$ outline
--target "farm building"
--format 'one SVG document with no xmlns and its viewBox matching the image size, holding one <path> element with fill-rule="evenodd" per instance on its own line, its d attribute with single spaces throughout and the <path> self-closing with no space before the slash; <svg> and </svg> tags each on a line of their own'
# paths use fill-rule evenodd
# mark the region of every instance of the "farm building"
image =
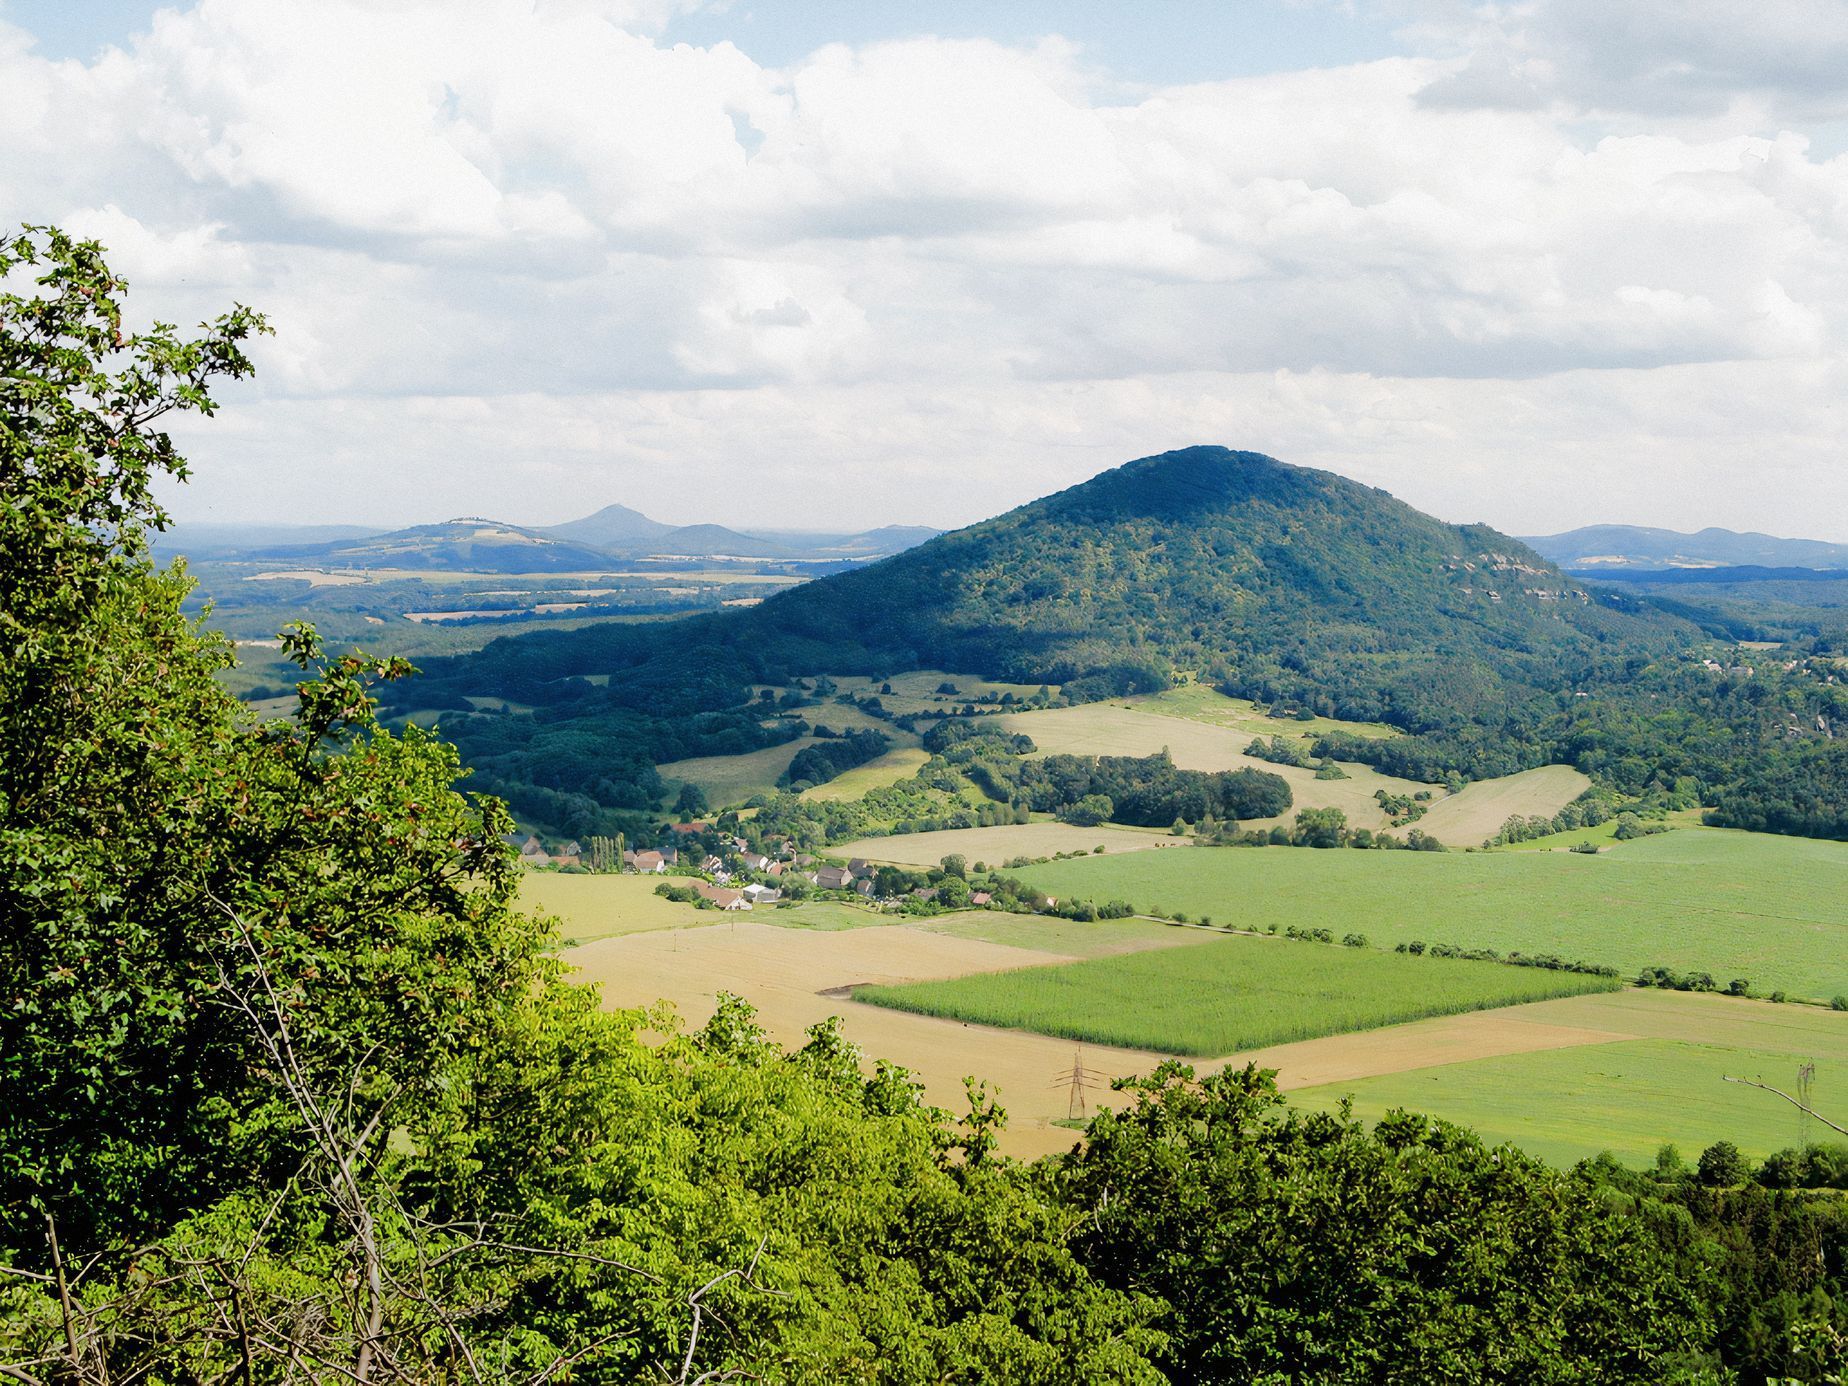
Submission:
<svg viewBox="0 0 1848 1386">
<path fill-rule="evenodd" d="M 699 895 L 715 904 L 721 911 L 751 910 L 752 904 L 743 891 L 731 889 L 706 882 L 693 882 L 693 888 Z"/>
</svg>

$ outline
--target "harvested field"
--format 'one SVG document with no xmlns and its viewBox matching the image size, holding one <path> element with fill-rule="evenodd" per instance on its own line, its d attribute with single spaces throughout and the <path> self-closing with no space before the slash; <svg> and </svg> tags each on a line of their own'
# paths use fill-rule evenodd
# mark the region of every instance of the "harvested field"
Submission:
<svg viewBox="0 0 1848 1386">
<path fill-rule="evenodd" d="M 961 1080 L 972 1074 L 994 1083 L 1011 1118 L 1000 1148 L 1026 1158 L 1072 1146 L 1077 1134 L 1051 1125 L 1068 1113 L 1065 1094 L 1053 1086 L 1053 1076 L 1072 1067 L 1075 1046 L 1067 1041 L 900 1013 L 847 1001 L 840 989 L 866 982 L 899 982 L 1064 961 L 1063 956 L 898 926 L 816 934 L 750 922 L 730 922 L 709 927 L 609 938 L 570 951 L 579 979 L 600 984 L 607 1005 L 636 1007 L 664 998 L 673 1002 L 690 1026 L 710 1017 L 718 990 L 732 991 L 753 1002 L 768 1033 L 785 1044 L 800 1044 L 807 1028 L 832 1016 L 842 1016 L 845 1034 L 867 1054 L 903 1064 L 923 1083 L 927 1100 L 955 1112 L 967 1109 Z M 1161 1061 L 1156 1054 L 1086 1045 L 1082 1063 L 1113 1078 L 1147 1072 Z M 1106 1091 L 1092 1094 L 1092 1106 L 1116 1100 Z"/>
<path fill-rule="evenodd" d="M 1552 817 L 1591 786 L 1588 777 L 1569 766 L 1545 766 L 1506 777 L 1469 784 L 1459 793 L 1434 804 L 1417 826 L 1450 845 L 1477 845 L 1495 836 L 1511 815 Z"/>
<path fill-rule="evenodd" d="M 1042 711 L 1007 714 L 997 720 L 1002 728 L 1031 736 L 1040 754 L 1148 756 L 1167 749 L 1177 767 L 1205 771 L 1252 769 L 1278 774 L 1291 785 L 1293 807 L 1284 818 L 1250 824 L 1265 827 L 1291 819 L 1296 811 L 1308 807 L 1341 808 L 1352 826 L 1384 830 L 1390 823 L 1373 796 L 1378 789 L 1400 796 L 1428 791 L 1441 800 L 1444 789 L 1382 774 L 1365 765 L 1344 765 L 1348 780 L 1318 780 L 1313 769 L 1280 765 L 1243 754 L 1256 732 L 1248 727 L 1210 722 L 1193 716 L 1166 715 L 1147 706 L 1117 701 Z M 1292 735 L 1261 719 L 1263 735 Z"/>
<path fill-rule="evenodd" d="M 1017 857 L 1042 858 L 1065 852 L 1091 852 L 1100 844 L 1109 853 L 1139 852 L 1160 849 L 1189 848 L 1191 842 L 1157 830 L 1105 825 L 1083 828 L 1052 821 L 982 828 L 960 829 L 869 838 L 829 848 L 831 855 L 913 866 L 937 866 L 946 855 L 961 854 L 972 864 L 979 861 L 994 867 Z"/>
<path fill-rule="evenodd" d="M 569 945 L 614 936 L 693 926 L 710 921 L 711 915 L 661 897 L 653 893 L 662 878 L 648 875 L 579 874 L 529 871 L 520 874 L 518 907 L 529 912 L 558 918 L 560 938 Z"/>
</svg>

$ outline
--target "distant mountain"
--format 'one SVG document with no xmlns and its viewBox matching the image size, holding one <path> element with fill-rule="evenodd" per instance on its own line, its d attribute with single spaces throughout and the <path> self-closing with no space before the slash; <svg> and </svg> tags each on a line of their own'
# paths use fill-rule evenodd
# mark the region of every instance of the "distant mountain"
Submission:
<svg viewBox="0 0 1848 1386">
<path fill-rule="evenodd" d="M 1100 680 L 1114 690 L 1165 684 L 1168 669 L 1181 669 L 1243 691 L 1414 727 L 1473 721 L 1546 688 L 1559 688 L 1615 646 L 1663 649 L 1691 628 L 1624 597 L 1594 593 L 1518 541 L 1486 527 L 1447 525 L 1369 486 L 1253 453 L 1200 446 L 1131 462 L 1077 486 L 867 567 L 781 594 L 749 615 L 785 640 L 821 640 L 830 630 L 898 662 L 1032 681 Z"/>
<path fill-rule="evenodd" d="M 1204 446 L 1142 459 L 978 525 L 934 538 L 897 556 L 792 589 L 748 611 L 685 622 L 668 645 L 631 629 L 605 627 L 520 643 L 455 668 L 474 690 L 541 696 L 540 681 L 568 674 L 611 672 L 610 695 L 642 705 L 720 706 L 741 687 L 822 672 L 877 672 L 920 667 L 1063 685 L 1078 698 L 1166 686 L 1176 669 L 1253 696 L 1417 729 L 1489 723 L 1536 692 L 1571 688 L 1598 661 L 1665 650 L 1697 635 L 1693 626 L 1620 594 L 1589 591 L 1521 543 L 1485 527 L 1446 525 L 1371 487 L 1255 454 Z"/>
<path fill-rule="evenodd" d="M 1528 538 L 1524 541 L 1548 559 L 1571 571 L 1589 572 L 1675 568 L 1736 567 L 1791 568 L 1848 568 L 1848 544 L 1787 538 L 1711 527 L 1692 534 L 1663 529 L 1621 525 L 1601 525 L 1580 528 L 1561 534 Z"/>
<path fill-rule="evenodd" d="M 279 562 L 373 569 L 383 568 L 512 573 L 595 571 L 610 567 L 611 556 L 603 550 L 556 539 L 539 532 L 488 519 L 470 517 L 367 536 L 315 544 L 283 545 L 246 551 L 240 557 Z"/>
<path fill-rule="evenodd" d="M 152 545 L 156 553 L 162 555 L 184 555 L 197 560 L 225 557 L 250 550 L 292 545 L 303 545 L 366 538 L 384 532 L 375 527 L 344 525 L 292 525 L 209 522 L 180 522 L 154 537 Z"/>
<path fill-rule="evenodd" d="M 654 520 L 627 506 L 612 504 L 578 520 L 544 528 L 539 531 L 553 538 L 604 549 L 621 550 L 649 546 L 673 531 L 675 527 Z"/>
<path fill-rule="evenodd" d="M 645 547 L 647 556 L 788 559 L 802 556 L 773 540 L 747 535 L 716 524 L 697 524 L 672 529 L 649 542 Z"/>
</svg>

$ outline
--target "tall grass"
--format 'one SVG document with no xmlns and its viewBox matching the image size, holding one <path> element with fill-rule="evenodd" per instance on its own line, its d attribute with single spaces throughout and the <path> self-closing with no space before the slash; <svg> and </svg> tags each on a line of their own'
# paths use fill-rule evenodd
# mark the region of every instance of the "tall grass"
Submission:
<svg viewBox="0 0 1848 1386">
<path fill-rule="evenodd" d="M 1421 1019 L 1617 988 L 1615 980 L 1490 963 L 1413 956 L 1273 939 L 1229 937 L 1204 943 L 1061 965 L 970 976 L 955 980 L 857 988 L 854 999 L 916 1013 L 1027 1030 L 1078 1040 L 1194 1056 L 1208 1056 Z"/>
</svg>

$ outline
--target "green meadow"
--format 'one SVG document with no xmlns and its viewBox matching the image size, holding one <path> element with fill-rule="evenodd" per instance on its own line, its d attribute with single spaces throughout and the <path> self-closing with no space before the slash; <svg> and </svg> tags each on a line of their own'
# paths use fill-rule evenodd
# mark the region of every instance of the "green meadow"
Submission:
<svg viewBox="0 0 1848 1386">
<path fill-rule="evenodd" d="M 1018 877 L 1058 898 L 1125 899 L 1141 910 L 1260 931 L 1294 925 L 1364 933 L 1379 948 L 1411 940 L 1565 957 L 1614 966 L 1631 975 L 1652 964 L 1710 973 L 1720 985 L 1743 976 L 1759 991 L 1786 990 L 1792 997 L 1824 1000 L 1848 991 L 1848 844 L 1688 827 L 1616 845 L 1596 855 L 1539 852 L 1427 853 L 1275 848 L 1218 848 L 1076 859 L 1021 869 Z"/>
<path fill-rule="evenodd" d="M 1351 1096 L 1357 1116 L 1373 1122 L 1396 1108 L 1419 1111 L 1473 1128 L 1488 1141 L 1513 1143 L 1553 1163 L 1568 1164 L 1608 1150 L 1629 1164 L 1648 1163 L 1663 1143 L 1674 1143 L 1690 1162 L 1713 1140 L 1728 1139 L 1754 1159 L 1799 1144 L 1799 1112 L 1773 1095 L 1725 1079 L 1751 1076 L 1791 1093 L 1798 1064 L 1816 1055 L 1816 1101 L 1827 1111 L 1848 1111 L 1848 1023 L 1833 1037 L 1819 1037 L 1811 1048 L 1794 1053 L 1774 1048 L 1747 1048 L 1668 1039 L 1643 1039 L 1508 1055 L 1293 1091 L 1291 1104 L 1313 1110 L 1331 1110 Z M 1829 1141 L 1839 1138 L 1817 1125 L 1810 1139 Z"/>
<path fill-rule="evenodd" d="M 856 988 L 854 999 L 931 1016 L 1033 1031 L 1077 1040 L 1185 1055 L 1210 1056 L 1426 1018 L 1610 989 L 1617 983 L 1584 975 L 1290 941 L 1230 936 L 1190 945 L 949 980 Z"/>
</svg>

